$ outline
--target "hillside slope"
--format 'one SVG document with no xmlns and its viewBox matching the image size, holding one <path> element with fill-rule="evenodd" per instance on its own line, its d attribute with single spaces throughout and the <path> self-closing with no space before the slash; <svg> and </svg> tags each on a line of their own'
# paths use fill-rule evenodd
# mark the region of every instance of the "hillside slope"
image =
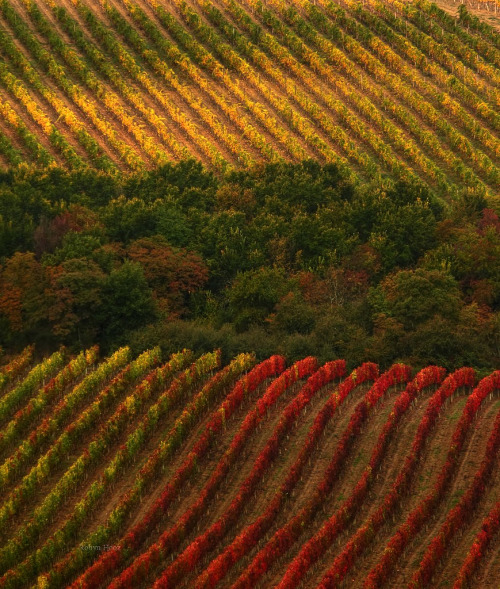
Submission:
<svg viewBox="0 0 500 589">
<path fill-rule="evenodd" d="M 30 348 L 1 368 L 0 412 L 6 425 L 1 439 L 0 485 L 4 499 L 0 507 L 0 587 L 131 587 L 233 587 L 364 587 L 462 587 L 466 562 L 475 588 L 494 588 L 499 538 L 494 516 L 487 527 L 483 525 L 498 507 L 500 424 L 500 371 L 479 379 L 469 367 L 447 375 L 445 370 L 432 365 L 416 373 L 409 367 L 398 363 L 382 374 L 374 363 L 365 363 L 348 375 L 345 360 L 333 360 L 320 367 L 312 356 L 288 366 L 283 357 L 274 355 L 258 365 L 251 354 L 242 354 L 222 368 L 220 351 L 196 358 L 186 349 L 162 363 L 158 348 L 133 359 L 125 346 L 107 359 L 98 360 L 96 347 L 70 360 L 61 352 L 33 366 Z M 478 553 L 471 548 L 482 530 L 483 549 Z"/>
<path fill-rule="evenodd" d="M 491 197 L 498 193 L 500 144 L 500 49 L 498 33 L 471 29 L 429 3 L 326 1 L 262 2 L 227 0 L 151 1 L 105 0 L 97 2 L 61 0 L 1 0 L 0 9 L 0 160 L 4 166 L 30 161 L 43 166 L 53 161 L 73 169 L 88 163 L 98 168 L 138 169 L 194 156 L 216 170 L 278 160 L 297 161 L 309 158 L 340 163 L 364 180 L 381 174 L 397 178 L 418 178 L 446 197 L 461 189 Z"/>
</svg>

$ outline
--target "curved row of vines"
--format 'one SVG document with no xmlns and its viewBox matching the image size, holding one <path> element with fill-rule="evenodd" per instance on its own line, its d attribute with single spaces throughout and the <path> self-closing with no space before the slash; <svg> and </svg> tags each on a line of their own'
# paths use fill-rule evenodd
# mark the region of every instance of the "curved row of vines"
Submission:
<svg viewBox="0 0 500 589">
<path fill-rule="evenodd" d="M 500 415 L 500 371 L 480 377 L 470 367 L 448 374 L 444 368 L 431 365 L 417 372 L 399 363 L 384 371 L 369 361 L 349 372 L 345 360 L 332 360 L 321 367 L 313 356 L 290 365 L 279 355 L 258 363 L 252 354 L 241 354 L 223 366 L 220 350 L 197 357 L 187 349 L 164 359 L 158 347 L 133 358 L 127 346 L 102 359 L 96 346 L 70 359 L 63 350 L 35 363 L 32 347 L 0 366 L 0 464 L 2 499 L 0 510 L 0 587 L 193 587 L 200 588 L 225 587 L 340 587 L 348 580 L 354 587 L 394 587 L 483 586 L 478 580 L 486 569 L 495 579 L 495 550 L 499 541 L 499 507 L 495 489 L 499 479 Z"/>
</svg>

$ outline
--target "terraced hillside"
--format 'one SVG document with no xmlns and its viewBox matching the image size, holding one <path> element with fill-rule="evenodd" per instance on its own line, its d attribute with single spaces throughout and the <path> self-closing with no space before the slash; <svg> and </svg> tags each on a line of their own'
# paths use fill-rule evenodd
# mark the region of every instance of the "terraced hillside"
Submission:
<svg viewBox="0 0 500 589">
<path fill-rule="evenodd" d="M 0 368 L 0 483 L 3 498 L 0 508 L 0 587 L 230 587 L 413 587 L 494 587 L 500 574 L 499 519 L 500 371 L 480 379 L 469 367 L 447 375 L 445 370 L 431 365 L 415 374 L 410 367 L 398 364 L 381 374 L 375 364 L 365 363 L 348 374 L 344 360 L 335 360 L 321 366 L 310 356 L 288 367 L 284 358 L 276 355 L 258 364 L 252 355 L 243 353 L 223 368 L 219 351 L 196 358 L 189 350 L 173 355 L 165 364 L 156 348 L 133 359 L 127 347 L 102 360 L 96 347 L 69 359 L 60 351 L 35 365 L 29 348 Z"/>
<path fill-rule="evenodd" d="M 298 161 L 309 158 L 340 163 L 363 179 L 381 176 L 418 178 L 446 197 L 459 190 L 491 197 L 498 194 L 500 143 L 500 38 L 494 29 L 463 24 L 428 2 L 296 0 L 292 2 L 219 0 L 156 1 L 103 0 L 99 2 L 60 0 L 1 0 L 0 9 L 0 156 L 3 167 L 27 161 L 43 166 L 54 162 L 74 169 L 86 164 L 105 169 L 139 169 L 192 156 L 217 169 L 281 160 Z"/>
</svg>

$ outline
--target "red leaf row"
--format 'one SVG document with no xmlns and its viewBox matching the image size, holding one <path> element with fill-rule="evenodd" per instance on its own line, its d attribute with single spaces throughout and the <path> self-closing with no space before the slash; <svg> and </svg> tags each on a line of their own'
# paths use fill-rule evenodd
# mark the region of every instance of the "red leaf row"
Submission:
<svg viewBox="0 0 500 589">
<path fill-rule="evenodd" d="M 405 489 L 413 471 L 407 473 L 403 469 L 393 486 L 392 491 L 388 493 L 375 513 L 356 533 L 333 563 L 317 588 L 326 589 L 336 588 L 354 563 L 356 556 L 360 554 L 373 538 L 376 532 L 397 504 L 400 495 Z M 482 380 L 470 395 L 464 408 L 462 416 L 454 432 L 450 449 L 448 453 L 446 462 L 441 471 L 433 489 L 415 509 L 431 509 L 436 505 L 454 473 L 458 458 L 465 442 L 467 434 L 473 418 L 484 398 L 498 386 L 498 380 L 493 375 Z"/>
<path fill-rule="evenodd" d="M 331 396 L 317 416 L 308 433 L 303 449 L 289 470 L 287 477 L 263 514 L 253 523 L 245 528 L 223 552 L 217 557 L 194 583 L 195 589 L 203 589 L 214 588 L 234 564 L 252 549 L 269 528 L 279 512 L 283 504 L 301 477 L 302 470 L 315 447 L 326 426 L 339 406 L 353 389 L 368 380 L 374 380 L 378 375 L 378 367 L 372 363 L 365 363 L 344 380 L 336 393 Z"/>
<path fill-rule="evenodd" d="M 355 435 L 359 432 L 369 413 L 369 409 L 376 403 L 390 387 L 398 383 L 408 381 L 411 374 L 411 369 L 403 365 L 395 365 L 388 371 L 378 378 L 362 400 L 357 406 L 339 443 L 323 479 L 316 489 L 308 504 L 285 525 L 276 532 L 272 538 L 256 556 L 250 565 L 233 585 L 233 589 L 252 589 L 257 583 L 260 578 L 277 559 L 288 550 L 303 532 L 305 526 L 312 518 L 321 505 L 325 497 L 331 490 L 334 482 L 340 473 L 353 442 Z"/>
<path fill-rule="evenodd" d="M 453 589 L 465 589 L 471 586 L 471 582 L 474 574 L 479 565 L 486 550 L 493 539 L 500 529 L 500 499 L 483 522 L 480 531 L 477 535 L 463 563 L 457 578 L 454 583 Z"/>
<path fill-rule="evenodd" d="M 463 368 L 448 376 L 429 402 L 414 439 L 411 452 L 406 458 L 403 470 L 409 473 L 413 470 L 428 437 L 436 421 L 444 401 L 448 398 L 460 387 L 472 387 L 475 383 L 474 369 L 469 368 Z M 382 557 L 377 564 L 370 572 L 364 584 L 364 589 L 374 589 L 384 586 L 400 556 L 409 542 L 418 532 L 424 522 L 427 512 L 419 509 L 413 511 L 389 541 Z"/>
<path fill-rule="evenodd" d="M 243 400 L 246 394 L 253 391 L 267 379 L 283 372 L 285 368 L 285 359 L 281 356 L 273 356 L 254 367 L 249 373 L 240 379 L 218 409 L 213 412 L 204 432 L 186 459 L 165 487 L 162 494 L 139 523 L 132 528 L 118 547 L 103 553 L 70 587 L 76 588 L 92 588 L 99 587 L 112 571 L 116 569 L 125 558 L 126 554 L 136 549 L 142 542 L 154 524 L 161 516 L 174 499 L 181 486 L 196 468 L 197 460 L 206 453 L 214 437 L 223 430 L 225 419 L 231 416 Z"/>
<path fill-rule="evenodd" d="M 187 511 L 176 525 L 164 533 L 157 543 L 150 547 L 148 551 L 142 555 L 112 583 L 112 587 L 133 587 L 135 582 L 145 576 L 152 566 L 156 565 L 179 541 L 203 512 L 206 504 L 214 495 L 217 489 L 239 454 L 250 434 L 256 428 L 267 408 L 274 404 L 282 393 L 298 379 L 316 370 L 316 359 L 308 358 L 293 366 L 285 372 L 269 386 L 262 398 L 256 403 L 256 408 L 247 415 L 237 434 L 233 439 L 230 446 L 217 466 L 214 473 L 201 493 L 197 502 Z"/>
<path fill-rule="evenodd" d="M 155 582 L 154 589 L 165 589 L 175 587 L 183 575 L 193 570 L 198 561 L 214 548 L 227 531 L 237 520 L 245 504 L 250 498 L 263 474 L 278 454 L 279 447 L 284 437 L 316 392 L 330 382 L 345 375 L 345 361 L 340 360 L 328 363 L 314 373 L 308 380 L 299 393 L 286 407 L 275 430 L 256 460 L 250 473 L 242 484 L 238 492 L 225 512 L 209 529 L 195 539 L 176 559 Z M 176 533 L 172 534 L 169 530 L 162 537 L 160 541 L 164 547 L 164 540 L 169 539 L 172 547 L 184 536 L 184 516 L 175 527 Z M 201 515 L 204 504 L 203 493 L 192 509 L 197 516 Z M 213 476 L 216 477 L 219 468 L 225 470 L 224 459 L 217 467 Z M 262 414 L 263 408 L 258 406 L 257 411 Z M 250 417 L 254 420 L 251 413 L 245 420 L 244 425 Z M 114 589 L 124 585 L 112 585 Z"/>
<path fill-rule="evenodd" d="M 457 505 L 448 514 L 438 533 L 431 541 L 417 570 L 407 588 L 412 589 L 429 587 L 432 577 L 439 562 L 449 547 L 454 536 L 472 514 L 477 504 L 481 498 L 490 479 L 493 468 L 495 466 L 500 445 L 500 411 L 497 416 L 493 430 L 488 440 L 484 458 L 474 477 L 473 483 Z M 481 383 L 488 379 L 484 386 L 482 394 L 487 395 L 495 389 L 500 389 L 500 370 L 485 379 Z"/>
<path fill-rule="evenodd" d="M 377 441 L 368 465 L 353 491 L 331 518 L 326 521 L 317 533 L 306 542 L 299 553 L 289 566 L 282 580 L 279 585 L 280 589 L 295 587 L 309 569 L 327 550 L 337 535 L 341 533 L 354 513 L 362 504 L 366 496 L 373 478 L 373 473 L 379 468 L 392 435 L 404 413 L 421 390 L 433 384 L 439 383 L 444 375 L 445 370 L 431 366 L 419 372 L 413 381 L 409 383 L 404 392 L 398 397 Z"/>
</svg>

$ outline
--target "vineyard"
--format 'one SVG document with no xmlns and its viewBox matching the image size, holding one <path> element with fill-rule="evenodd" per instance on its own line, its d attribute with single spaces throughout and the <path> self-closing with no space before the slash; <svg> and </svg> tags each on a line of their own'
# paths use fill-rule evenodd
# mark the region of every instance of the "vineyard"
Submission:
<svg viewBox="0 0 500 589">
<path fill-rule="evenodd" d="M 198 357 L 186 349 L 164 361 L 157 347 L 134 358 L 127 346 L 102 359 L 96 346 L 69 358 L 64 349 L 38 362 L 30 347 L 0 364 L 0 484 L 3 498 L 0 508 L 0 587 L 168 588 L 338 587 L 495 588 L 500 577 L 498 486 L 500 482 L 500 372 L 478 375 L 469 367 L 450 373 L 434 365 L 418 371 L 399 363 L 384 371 L 369 361 L 349 372 L 345 360 L 333 360 L 321 366 L 312 356 L 291 365 L 280 355 L 258 363 L 252 354 L 241 354 L 224 366 L 219 350 Z"/>
<path fill-rule="evenodd" d="M 500 142 L 500 38 L 495 30 L 462 14 L 459 20 L 429 2 L 296 0 L 292 2 L 244 0 L 169 0 L 164 2 L 117 0 L 90 2 L 78 0 L 0 0 L 0 165 L 6 167 L 28 162 L 41 166 L 56 164 L 75 170 L 89 165 L 101 170 L 140 170 L 193 157 L 215 170 L 228 170 L 267 162 L 315 160 L 337 164 L 361 180 L 388 177 L 426 183 L 437 193 L 446 197 L 462 191 L 488 198 L 498 197 Z"/>
</svg>

